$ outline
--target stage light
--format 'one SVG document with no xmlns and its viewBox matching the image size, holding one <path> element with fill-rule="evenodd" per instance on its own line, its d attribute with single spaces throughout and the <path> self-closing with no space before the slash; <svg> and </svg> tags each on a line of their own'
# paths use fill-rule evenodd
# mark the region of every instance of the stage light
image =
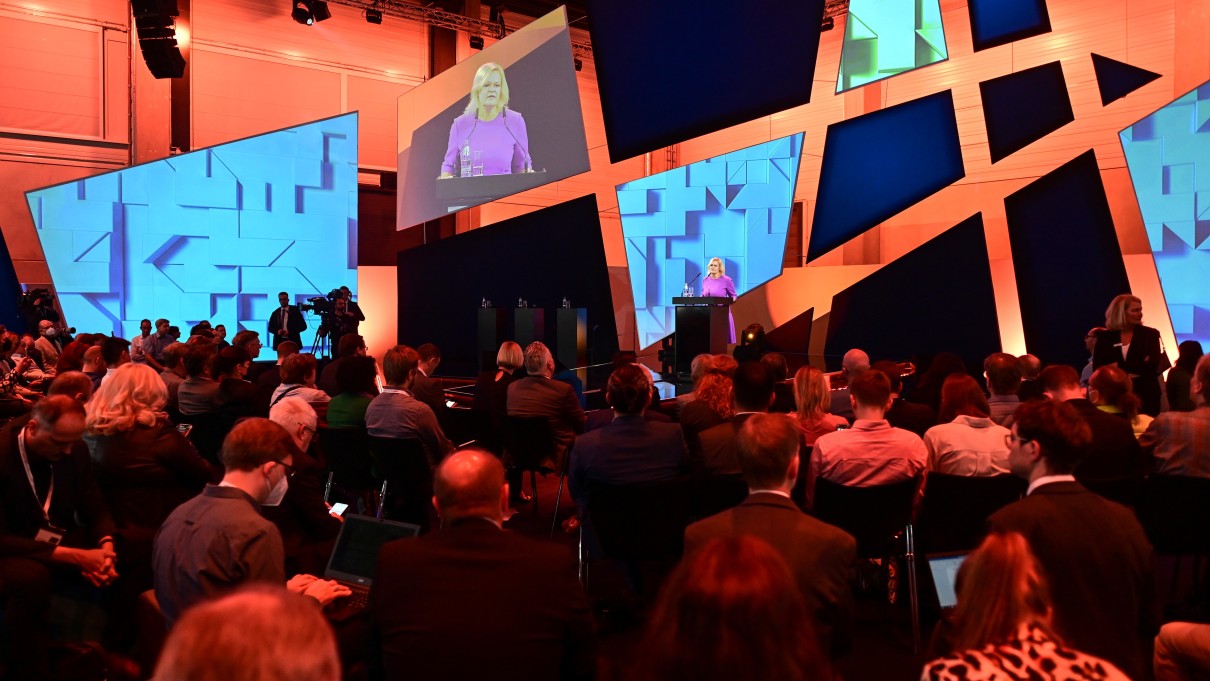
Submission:
<svg viewBox="0 0 1210 681">
<path fill-rule="evenodd" d="M 481 50 L 484 48 L 484 39 L 480 36 L 471 36 L 469 39 L 469 44 L 472 49 Z"/>
<path fill-rule="evenodd" d="M 578 72 L 582 71 L 583 65 L 582 59 L 575 58 L 573 61 L 574 69 Z"/>
<path fill-rule="evenodd" d="M 315 22 L 320 22 L 330 18 L 331 17 L 331 13 L 325 0 L 311 0 L 310 3 L 313 17 Z"/>
<path fill-rule="evenodd" d="M 382 10 L 372 9 L 367 9 L 365 13 L 365 18 L 368 23 L 381 25 L 383 18 Z"/>
<path fill-rule="evenodd" d="M 831 31 L 834 27 L 834 17 L 829 16 L 822 19 L 820 31 Z"/>
<path fill-rule="evenodd" d="M 293 3 L 291 15 L 295 22 L 305 25 L 311 25 L 314 21 L 311 9 L 308 3 L 303 0 L 298 0 Z"/>
</svg>

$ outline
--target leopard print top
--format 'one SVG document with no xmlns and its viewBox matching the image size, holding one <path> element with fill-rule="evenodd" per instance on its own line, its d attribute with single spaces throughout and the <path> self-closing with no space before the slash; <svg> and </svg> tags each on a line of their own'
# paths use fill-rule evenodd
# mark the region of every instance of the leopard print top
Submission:
<svg viewBox="0 0 1210 681">
<path fill-rule="evenodd" d="M 1022 626 L 1017 638 L 1004 644 L 990 645 L 980 650 L 967 650 L 934 660 L 925 665 L 920 681 L 1130 681 L 1127 676 L 1107 661 L 1066 648 L 1053 641 L 1039 628 L 1027 624 Z"/>
</svg>

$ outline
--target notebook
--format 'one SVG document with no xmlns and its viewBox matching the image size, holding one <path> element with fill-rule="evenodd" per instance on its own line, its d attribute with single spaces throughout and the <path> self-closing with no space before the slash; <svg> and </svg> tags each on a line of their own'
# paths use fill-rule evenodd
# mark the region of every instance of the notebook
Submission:
<svg viewBox="0 0 1210 681">
<path fill-rule="evenodd" d="M 964 552 L 960 553 L 937 554 L 928 556 L 928 563 L 935 587 L 938 600 L 942 609 L 947 610 L 954 608 L 957 603 L 956 588 L 956 577 L 960 566 L 968 554 Z"/>
<path fill-rule="evenodd" d="M 327 613 L 331 619 L 344 620 L 364 610 L 374 577 L 379 551 L 385 543 L 398 539 L 417 536 L 420 530 L 418 525 L 374 518 L 369 516 L 346 514 L 343 523 L 324 575 L 326 579 L 334 580 L 350 588 L 354 594 L 334 603 Z"/>
</svg>

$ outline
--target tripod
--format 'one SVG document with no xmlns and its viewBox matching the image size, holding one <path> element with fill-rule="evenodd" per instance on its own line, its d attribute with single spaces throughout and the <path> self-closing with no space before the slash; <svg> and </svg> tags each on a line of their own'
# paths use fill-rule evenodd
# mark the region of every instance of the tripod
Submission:
<svg viewBox="0 0 1210 681">
<path fill-rule="evenodd" d="M 311 354 L 318 359 L 327 354 L 330 358 L 330 349 L 328 323 L 323 323 L 318 328 L 316 334 L 311 350 Z"/>
</svg>

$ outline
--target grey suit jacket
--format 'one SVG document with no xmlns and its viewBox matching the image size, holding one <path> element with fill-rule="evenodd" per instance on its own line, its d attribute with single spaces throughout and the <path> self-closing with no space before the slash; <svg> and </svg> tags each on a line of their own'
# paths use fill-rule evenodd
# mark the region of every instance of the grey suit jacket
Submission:
<svg viewBox="0 0 1210 681">
<path fill-rule="evenodd" d="M 540 416 L 548 418 L 560 447 L 560 462 L 562 454 L 572 443 L 576 434 L 584 432 L 586 420 L 586 416 L 572 387 L 566 383 L 538 376 L 529 376 L 510 383 L 507 390 L 507 415 L 512 416 Z"/>
<path fill-rule="evenodd" d="M 738 506 L 690 525 L 685 532 L 685 550 L 687 555 L 712 539 L 746 535 L 764 540 L 782 555 L 796 579 L 819 637 L 821 650 L 830 651 L 834 657 L 848 649 L 851 637 L 853 602 L 852 584 L 856 545 L 855 539 L 844 531 L 806 515 L 789 499 L 773 493 L 758 493 L 749 496 Z"/>
</svg>

